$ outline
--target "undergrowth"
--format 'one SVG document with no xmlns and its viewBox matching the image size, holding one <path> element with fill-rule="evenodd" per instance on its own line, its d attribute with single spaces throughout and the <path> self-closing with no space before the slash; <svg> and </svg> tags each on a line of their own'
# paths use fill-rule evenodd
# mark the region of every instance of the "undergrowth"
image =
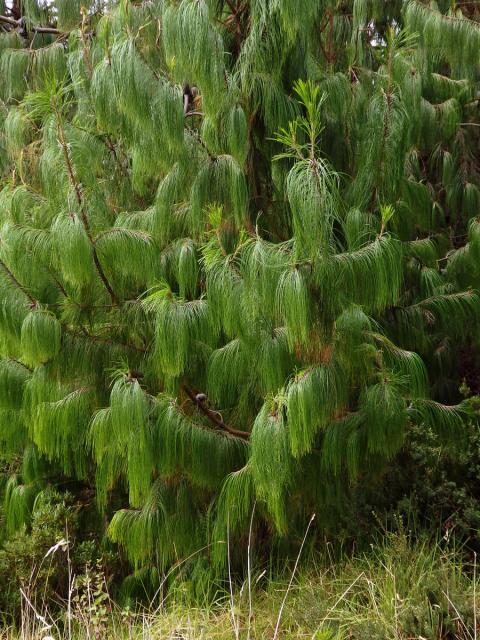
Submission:
<svg viewBox="0 0 480 640">
<path fill-rule="evenodd" d="M 251 570 L 244 584 L 225 588 L 225 592 L 214 601 L 195 607 L 188 603 L 181 584 L 170 589 L 166 598 L 148 608 L 137 612 L 116 606 L 111 599 L 100 571 L 93 570 L 80 580 L 81 588 L 72 589 L 71 597 L 57 618 L 50 617 L 48 609 L 37 604 L 38 610 L 23 596 L 22 616 L 17 629 L 7 628 L 0 635 L 1 640 L 51 640 L 91 640 L 99 638 L 146 640 L 238 640 L 308 638 L 317 640 L 476 640 L 479 628 L 477 617 L 479 584 L 476 555 L 454 547 L 454 543 L 446 539 L 430 540 L 425 537 L 414 540 L 408 532 L 401 531 L 382 536 L 368 552 L 346 555 L 339 561 L 333 558 L 327 544 L 320 555 L 306 557 L 296 573 L 291 567 L 281 578 L 273 579 L 260 567 Z"/>
</svg>

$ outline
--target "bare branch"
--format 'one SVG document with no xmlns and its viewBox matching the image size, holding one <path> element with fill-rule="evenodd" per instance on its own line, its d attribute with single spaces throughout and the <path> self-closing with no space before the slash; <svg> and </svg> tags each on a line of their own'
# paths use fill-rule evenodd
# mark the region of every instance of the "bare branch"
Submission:
<svg viewBox="0 0 480 640">
<path fill-rule="evenodd" d="M 213 411 L 206 406 L 205 402 L 197 402 L 197 394 L 187 385 L 183 383 L 182 387 L 187 395 L 190 399 L 208 419 L 212 423 L 219 428 L 234 436 L 247 440 L 250 438 L 250 433 L 236 429 L 225 424 L 218 413 L 218 412 Z"/>
<path fill-rule="evenodd" d="M 32 26 L 27 29 L 36 33 L 44 34 L 63 35 L 63 36 L 68 34 L 52 26 Z M 26 27 L 23 19 L 16 20 L 0 14 L 0 23 L 7 24 L 15 28 Z"/>
</svg>

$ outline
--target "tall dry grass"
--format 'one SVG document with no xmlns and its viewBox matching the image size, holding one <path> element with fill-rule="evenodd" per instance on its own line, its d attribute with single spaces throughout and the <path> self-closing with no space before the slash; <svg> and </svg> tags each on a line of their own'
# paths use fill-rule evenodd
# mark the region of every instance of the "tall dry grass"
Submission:
<svg viewBox="0 0 480 640">
<path fill-rule="evenodd" d="M 31 601 L 25 589 L 22 595 L 22 618 L 18 628 L 0 631 L 1 640 L 161 640 L 270 640 L 291 639 L 334 640 L 477 640 L 480 629 L 478 621 L 478 581 L 476 556 L 465 562 L 465 553 L 449 547 L 444 541 L 411 540 L 407 534 L 401 532 L 384 536 L 369 552 L 335 561 L 329 559 L 328 547 L 323 555 L 304 559 L 300 570 L 298 560 L 284 579 L 266 581 L 265 572 L 252 566 L 248 558 L 248 576 L 243 585 L 228 584 L 226 595 L 213 603 L 195 608 L 182 604 L 181 587 L 172 590 L 159 607 L 134 613 L 117 607 L 100 585 L 92 581 L 79 599 L 75 594 L 75 576 L 71 576 L 71 596 L 60 614 L 51 615 L 45 603 Z"/>
</svg>

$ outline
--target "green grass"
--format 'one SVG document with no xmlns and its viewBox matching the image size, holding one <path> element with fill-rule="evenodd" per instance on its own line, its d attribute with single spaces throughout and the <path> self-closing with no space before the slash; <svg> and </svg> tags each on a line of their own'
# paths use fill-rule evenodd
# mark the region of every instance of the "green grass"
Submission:
<svg viewBox="0 0 480 640">
<path fill-rule="evenodd" d="M 26 603 L 22 630 L 4 630 L 0 635 L 1 640 L 31 640 L 51 637 L 57 640 L 95 640 L 102 638 L 129 640 L 243 640 L 308 638 L 318 640 L 475 640 L 480 628 L 476 621 L 478 602 L 475 597 L 479 587 L 475 555 L 470 563 L 464 563 L 465 554 L 449 548 L 449 541 L 431 542 L 425 540 L 412 543 L 404 532 L 385 536 L 370 552 L 330 562 L 327 547 L 321 559 L 310 557 L 293 577 L 291 571 L 283 580 L 264 582 L 261 574 L 251 574 L 252 593 L 250 606 L 248 581 L 233 593 L 212 605 L 199 608 L 183 605 L 180 586 L 168 597 L 161 611 L 136 614 L 115 609 L 111 614 L 103 599 L 89 607 L 72 603 L 72 622 L 70 631 L 64 620 L 55 622 L 47 629 Z"/>
</svg>

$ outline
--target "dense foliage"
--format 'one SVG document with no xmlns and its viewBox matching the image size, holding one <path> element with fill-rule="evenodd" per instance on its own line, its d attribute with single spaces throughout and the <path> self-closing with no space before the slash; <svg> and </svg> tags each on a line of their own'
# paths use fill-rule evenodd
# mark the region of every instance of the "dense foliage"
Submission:
<svg viewBox="0 0 480 640">
<path fill-rule="evenodd" d="M 243 554 L 250 527 L 257 551 L 302 531 L 314 511 L 320 530 L 345 506 L 350 489 L 379 481 L 398 455 L 412 429 L 442 444 L 459 440 L 470 404 L 462 398 L 480 391 L 477 377 L 480 258 L 480 9 L 477 2 L 402 0 L 151 0 L 142 2 L 86 0 L 0 0 L 0 445 L 5 467 L 5 535 L 11 536 L 29 521 L 50 486 L 71 491 L 81 508 L 95 506 L 110 541 L 118 543 L 137 570 L 164 570 L 195 552 L 192 571 L 222 566 L 228 554 Z"/>
</svg>

